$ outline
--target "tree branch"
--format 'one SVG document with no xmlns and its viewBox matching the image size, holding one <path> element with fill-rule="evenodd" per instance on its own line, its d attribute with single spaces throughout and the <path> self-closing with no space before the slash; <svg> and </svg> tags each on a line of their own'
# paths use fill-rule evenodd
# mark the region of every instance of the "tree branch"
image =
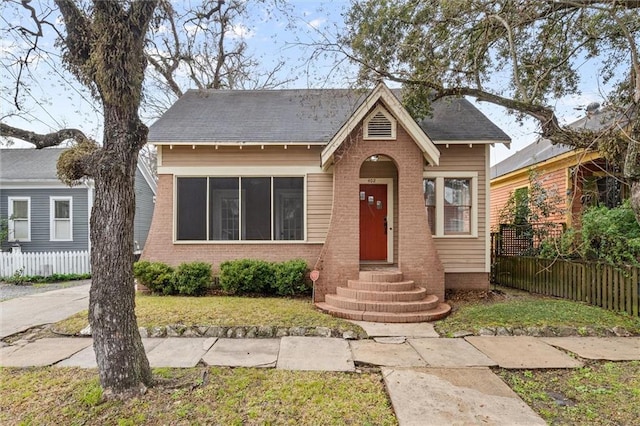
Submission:
<svg viewBox="0 0 640 426">
<path fill-rule="evenodd" d="M 49 147 L 57 146 L 68 140 L 73 140 L 79 143 L 88 141 L 93 143 L 83 132 L 77 129 L 63 129 L 56 132 L 45 134 L 40 134 L 22 129 L 16 128 L 0 122 L 0 136 L 16 138 L 34 145 L 36 149 L 41 149 Z"/>
</svg>

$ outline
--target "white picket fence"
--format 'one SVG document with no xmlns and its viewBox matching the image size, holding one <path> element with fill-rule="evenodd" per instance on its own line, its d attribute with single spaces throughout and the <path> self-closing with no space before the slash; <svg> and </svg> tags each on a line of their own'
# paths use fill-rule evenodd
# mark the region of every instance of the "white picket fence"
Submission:
<svg viewBox="0 0 640 426">
<path fill-rule="evenodd" d="M 39 275 L 46 276 L 53 274 L 85 274 L 90 273 L 90 256 L 89 251 L 70 251 L 68 252 L 0 252 L 0 277 L 7 277 L 12 275 L 23 268 L 22 275 L 27 276 Z"/>
</svg>

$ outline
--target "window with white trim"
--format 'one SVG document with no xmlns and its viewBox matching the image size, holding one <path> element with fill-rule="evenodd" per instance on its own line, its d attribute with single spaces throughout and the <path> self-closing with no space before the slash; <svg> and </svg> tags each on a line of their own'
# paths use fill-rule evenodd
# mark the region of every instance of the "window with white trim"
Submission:
<svg viewBox="0 0 640 426">
<path fill-rule="evenodd" d="M 30 197 L 8 197 L 8 241 L 30 241 Z"/>
<path fill-rule="evenodd" d="M 73 241 L 72 201 L 72 197 L 50 197 L 50 241 Z"/>
<path fill-rule="evenodd" d="M 268 241 L 275 240 L 300 241 L 304 240 L 304 177 L 176 177 L 176 241 Z"/>
<path fill-rule="evenodd" d="M 363 138 L 366 140 L 392 140 L 396 139 L 396 121 L 390 113 L 386 109 L 381 106 L 377 106 L 364 121 L 364 133 Z"/>
<path fill-rule="evenodd" d="M 477 237 L 477 210 L 478 206 L 477 183 L 477 173 L 437 172 L 425 173 L 423 184 L 425 209 L 432 235 L 436 237 Z"/>
</svg>

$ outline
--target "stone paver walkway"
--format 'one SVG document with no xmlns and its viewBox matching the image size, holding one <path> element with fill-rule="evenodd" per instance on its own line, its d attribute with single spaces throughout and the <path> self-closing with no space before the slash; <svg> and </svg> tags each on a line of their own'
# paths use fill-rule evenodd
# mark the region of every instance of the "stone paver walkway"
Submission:
<svg viewBox="0 0 640 426">
<path fill-rule="evenodd" d="M 442 369 L 437 368 L 409 369 L 382 368 L 382 374 L 400 425 L 430 426 L 453 425 L 546 425 L 544 421 L 513 392 L 504 382 L 487 368 Z"/>
<path fill-rule="evenodd" d="M 562 368 L 575 368 L 583 365 L 580 361 L 547 344 L 542 340 L 538 338 L 526 336 L 470 336 L 465 339 L 483 353 L 497 363 L 500 367 L 510 369 L 539 369 Z"/>
</svg>

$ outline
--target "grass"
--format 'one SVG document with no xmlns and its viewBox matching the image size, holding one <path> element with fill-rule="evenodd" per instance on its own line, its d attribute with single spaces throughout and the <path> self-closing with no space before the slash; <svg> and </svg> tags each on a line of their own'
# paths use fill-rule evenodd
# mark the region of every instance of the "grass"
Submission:
<svg viewBox="0 0 640 426">
<path fill-rule="evenodd" d="M 503 296 L 481 300 L 452 300 L 453 312 L 450 316 L 436 323 L 436 329 L 441 335 L 450 336 L 457 331 L 467 331 L 477 333 L 481 328 L 500 327 L 517 328 L 540 327 L 573 327 L 579 330 L 589 328 L 599 332 L 616 327 L 621 327 L 634 334 L 640 334 L 640 318 L 618 313 L 582 303 L 550 297 L 542 296 L 505 288 L 501 288 L 499 293 Z"/>
<path fill-rule="evenodd" d="M 154 369 L 158 384 L 141 397 L 127 400 L 102 402 L 96 370 L 53 368 L 13 369 L 0 369 L 0 424 L 93 424 L 116 425 L 212 424 L 239 425 L 250 424 L 397 425 L 396 419 L 379 373 L 294 372 L 274 369 L 212 368 L 178 369 Z"/>
<path fill-rule="evenodd" d="M 279 298 L 256 298 L 219 296 L 207 297 L 167 297 L 139 295 L 136 298 L 136 313 L 139 327 L 150 327 L 180 324 L 187 326 L 197 325 L 208 326 L 265 326 L 288 327 L 326 327 L 343 331 L 352 330 L 358 333 L 364 333 L 361 328 L 347 321 L 324 314 L 316 310 L 310 300 Z M 88 324 L 87 318 L 88 314 L 84 311 L 56 324 L 55 331 L 74 335 Z"/>
<path fill-rule="evenodd" d="M 558 370 L 501 370 L 497 373 L 511 388 L 549 424 L 560 425 L 592 424 L 605 425 L 626 425 L 637 424 L 640 413 L 640 361 L 630 362 L 591 362 L 586 366 L 578 369 Z"/>
</svg>

